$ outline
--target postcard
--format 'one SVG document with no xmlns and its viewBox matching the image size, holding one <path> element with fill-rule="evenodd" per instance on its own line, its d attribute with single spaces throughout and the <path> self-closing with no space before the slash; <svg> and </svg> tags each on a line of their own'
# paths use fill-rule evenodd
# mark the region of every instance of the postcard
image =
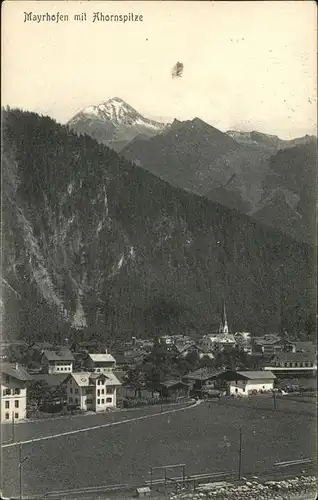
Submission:
<svg viewBox="0 0 318 500">
<path fill-rule="evenodd" d="M 314 2 L 290 1 L 9 1 L 2 4 L 2 238 L 0 387 L 1 465 L 0 497 L 4 499 L 96 499 L 168 498 L 172 500 L 201 499 L 316 499 L 316 440 L 317 355 L 316 326 L 317 11 Z"/>
</svg>

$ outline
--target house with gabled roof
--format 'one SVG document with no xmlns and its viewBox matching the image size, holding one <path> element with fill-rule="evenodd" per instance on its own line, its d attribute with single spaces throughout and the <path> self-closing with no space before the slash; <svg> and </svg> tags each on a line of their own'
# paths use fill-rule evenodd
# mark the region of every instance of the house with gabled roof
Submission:
<svg viewBox="0 0 318 500">
<path fill-rule="evenodd" d="M 1 366 L 0 395 L 0 422 L 2 423 L 14 421 L 20 421 L 26 418 L 27 386 L 27 382 L 31 378 L 28 372 L 22 366 L 17 363 L 2 363 Z"/>
<path fill-rule="evenodd" d="M 209 356 L 212 360 L 214 356 L 209 352 L 205 352 L 203 348 L 196 344 L 197 343 L 193 340 L 189 340 L 185 341 L 179 340 L 175 345 L 177 352 L 180 356 L 185 357 L 194 352 L 198 355 L 200 359 L 205 356 Z"/>
<path fill-rule="evenodd" d="M 316 355 L 312 353 L 304 352 L 291 352 L 289 353 L 280 353 L 273 357 L 268 363 L 264 370 L 270 371 L 274 372 L 277 376 L 287 375 L 316 376 L 317 372 L 317 364 Z"/>
<path fill-rule="evenodd" d="M 266 334 L 263 336 L 254 338 L 253 340 L 254 352 L 260 352 L 266 356 L 272 356 L 278 353 L 283 352 L 295 352 L 295 347 L 294 343 L 286 339 L 282 339 L 281 337 L 276 334 Z"/>
<path fill-rule="evenodd" d="M 107 352 L 101 353 L 89 353 L 86 362 L 86 366 L 88 371 L 99 373 L 104 373 L 111 371 L 115 369 L 116 363 L 115 359 L 111 354 Z"/>
<path fill-rule="evenodd" d="M 209 367 L 203 367 L 189 373 L 183 377 L 183 380 L 189 383 L 191 390 L 195 391 L 199 391 L 208 386 L 213 388 L 214 382 L 217 376 L 221 373 L 220 370 L 216 370 L 215 368 Z"/>
<path fill-rule="evenodd" d="M 36 351 L 41 352 L 41 353 L 45 350 L 54 350 L 54 346 L 52 343 L 45 341 L 41 342 L 33 342 L 30 347 Z"/>
<path fill-rule="evenodd" d="M 189 385 L 185 382 L 181 380 L 177 380 L 173 379 L 171 380 L 167 380 L 163 382 L 160 384 L 160 388 L 161 396 L 165 398 L 171 398 L 175 400 L 183 398 L 188 397 L 189 393 Z"/>
<path fill-rule="evenodd" d="M 217 377 L 218 381 L 224 382 L 226 386 L 226 390 L 228 395 L 234 394 L 247 396 L 255 391 L 258 392 L 267 392 L 273 390 L 276 377 L 271 371 L 259 370 L 248 370 L 244 371 L 226 370 Z"/>
<path fill-rule="evenodd" d="M 121 383 L 111 370 L 107 373 L 83 372 L 74 372 L 69 375 L 65 381 L 67 396 L 67 402 L 69 406 L 76 406 L 83 410 L 88 411 L 102 412 L 107 410 L 109 408 L 116 408 L 117 402 L 117 390 L 121 385 Z"/>
<path fill-rule="evenodd" d="M 73 367 L 74 357 L 72 353 L 69 348 L 62 347 L 50 350 L 43 350 L 41 361 L 43 367 L 46 373 L 50 374 L 61 373 L 70 373 L 73 371 Z"/>
</svg>

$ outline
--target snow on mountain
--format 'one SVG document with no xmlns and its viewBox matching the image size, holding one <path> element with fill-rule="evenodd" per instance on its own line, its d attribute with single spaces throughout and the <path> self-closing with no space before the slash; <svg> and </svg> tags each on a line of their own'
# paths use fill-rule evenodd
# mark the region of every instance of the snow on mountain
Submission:
<svg viewBox="0 0 318 500">
<path fill-rule="evenodd" d="M 131 125 L 137 124 L 146 126 L 152 129 L 160 131 L 164 128 L 165 124 L 161 123 L 145 118 L 133 108 L 120 98 L 114 97 L 103 103 L 85 108 L 75 115 L 69 122 L 69 124 L 75 124 L 85 116 L 89 119 L 96 117 L 104 122 L 111 121 L 117 125 Z"/>
<path fill-rule="evenodd" d="M 86 133 L 94 138 L 98 141 L 104 143 L 109 146 L 118 151 L 121 149 L 138 135 L 141 134 L 151 137 L 159 133 L 165 129 L 166 124 L 154 121 L 144 117 L 132 107 L 123 100 L 117 97 L 114 97 L 105 102 L 87 107 L 82 110 L 73 117 L 67 124 L 80 133 Z"/>
</svg>

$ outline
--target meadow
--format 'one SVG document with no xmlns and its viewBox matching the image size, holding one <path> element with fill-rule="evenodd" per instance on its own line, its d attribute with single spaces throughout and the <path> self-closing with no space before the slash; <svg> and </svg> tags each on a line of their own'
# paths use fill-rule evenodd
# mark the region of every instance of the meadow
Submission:
<svg viewBox="0 0 318 500">
<path fill-rule="evenodd" d="M 63 436 L 23 445 L 23 456 L 29 455 L 23 466 L 23 491 L 26 496 L 44 495 L 50 491 L 113 484 L 140 484 L 149 479 L 149 467 L 178 463 L 186 463 L 186 473 L 235 471 L 238 467 L 239 428 L 242 427 L 242 474 L 261 474 L 272 467 L 275 462 L 315 456 L 315 411 L 312 404 L 279 399 L 276 410 L 269 398 L 255 398 L 248 401 L 229 401 L 204 403 L 180 412 L 159 415 L 142 420 L 136 420 L 116 425 Z M 11 498 L 18 493 L 18 446 L 3 448 L 3 494 Z M 132 411 L 125 418 L 134 419 Z M 124 419 L 124 411 L 121 418 L 116 416 L 117 421 Z M 134 416 L 142 415 L 138 410 Z M 59 423 L 59 432 L 63 424 Z M 86 423 L 89 417 L 84 417 Z"/>
</svg>

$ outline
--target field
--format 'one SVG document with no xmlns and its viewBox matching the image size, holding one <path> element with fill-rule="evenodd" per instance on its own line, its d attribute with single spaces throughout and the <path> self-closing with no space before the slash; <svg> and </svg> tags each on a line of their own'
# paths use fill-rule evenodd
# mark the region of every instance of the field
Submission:
<svg viewBox="0 0 318 500">
<path fill-rule="evenodd" d="M 94 417 L 77 417 L 70 420 L 23 424 L 16 439 L 29 439 L 86 427 L 100 425 L 113 421 L 131 420 L 121 424 L 23 444 L 23 456 L 29 456 L 23 464 L 23 492 L 27 496 L 43 495 L 51 491 L 112 484 L 140 484 L 149 478 L 149 466 L 159 466 L 164 464 L 185 463 L 187 474 L 202 472 L 238 470 L 238 456 L 239 426 L 243 428 L 242 475 L 250 473 L 261 474 L 263 470 L 272 468 L 275 462 L 315 456 L 315 410 L 313 404 L 282 399 L 277 400 L 277 409 L 273 408 L 272 398 L 252 398 L 248 401 L 226 401 L 206 403 L 174 413 L 160 413 L 160 408 L 134 411 Z M 2 456 L 4 462 L 2 487 L 4 496 L 12 497 L 18 494 L 18 446 L 3 447 Z M 141 420 L 132 419 L 155 411 L 160 414 Z"/>
</svg>

